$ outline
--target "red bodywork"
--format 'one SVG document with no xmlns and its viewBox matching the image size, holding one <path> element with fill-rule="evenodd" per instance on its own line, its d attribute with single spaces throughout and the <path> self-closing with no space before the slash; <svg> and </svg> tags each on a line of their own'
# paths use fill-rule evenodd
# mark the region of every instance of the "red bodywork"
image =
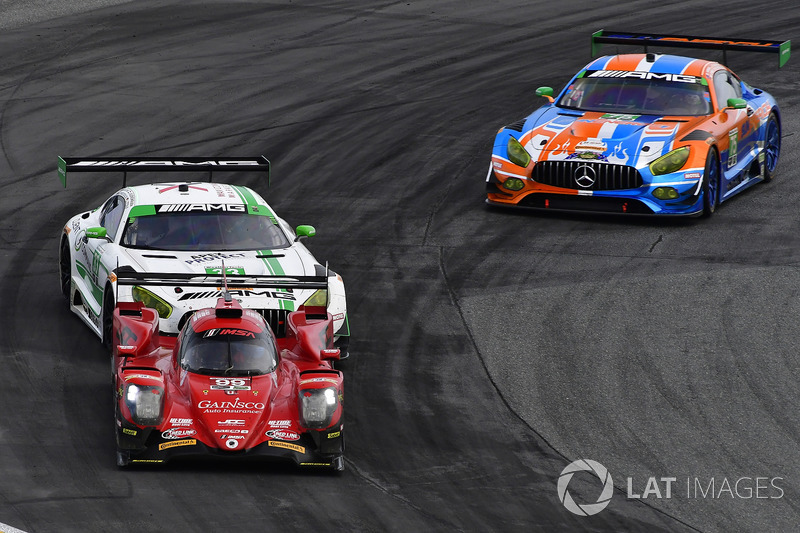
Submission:
<svg viewBox="0 0 800 533">
<path fill-rule="evenodd" d="M 120 302 L 114 312 L 114 340 L 112 354 L 115 364 L 117 454 L 120 467 L 134 463 L 160 463 L 182 455 L 265 456 L 287 459 L 304 466 L 323 466 L 339 470 L 343 468 L 344 437 L 342 412 L 343 392 L 343 374 L 332 367 L 340 351 L 333 346 L 333 324 L 331 315 L 316 308 L 303 308 L 288 315 L 286 337 L 276 340 L 261 314 L 242 308 L 237 301 L 220 299 L 216 308 L 197 311 L 176 337 L 159 334 L 157 311 L 141 304 Z M 225 335 L 229 339 L 267 336 L 273 344 L 275 366 L 269 371 L 252 375 L 200 372 L 186 364 L 188 348 L 181 350 L 191 336 Z M 312 417 L 312 407 L 302 408 L 303 402 L 324 408 Z"/>
</svg>

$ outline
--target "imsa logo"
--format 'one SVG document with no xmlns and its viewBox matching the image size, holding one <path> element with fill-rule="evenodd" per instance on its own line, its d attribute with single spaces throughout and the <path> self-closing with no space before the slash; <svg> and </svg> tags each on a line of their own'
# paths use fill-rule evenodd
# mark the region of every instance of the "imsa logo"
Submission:
<svg viewBox="0 0 800 533">
<path fill-rule="evenodd" d="M 225 212 L 235 212 L 246 213 L 247 211 L 246 205 L 240 204 L 229 204 L 223 203 L 219 204 L 205 203 L 197 203 L 193 204 L 165 204 L 156 206 L 156 211 L 159 213 L 174 212 L 195 212 L 193 211 L 208 212 L 218 211 Z"/>
</svg>

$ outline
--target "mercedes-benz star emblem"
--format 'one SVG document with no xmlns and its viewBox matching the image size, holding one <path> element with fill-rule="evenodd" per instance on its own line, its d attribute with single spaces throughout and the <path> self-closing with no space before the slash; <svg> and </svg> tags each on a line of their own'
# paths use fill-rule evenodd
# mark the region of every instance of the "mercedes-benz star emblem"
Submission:
<svg viewBox="0 0 800 533">
<path fill-rule="evenodd" d="M 595 183 L 596 179 L 596 172 L 591 166 L 587 165 L 580 165 L 575 169 L 574 175 L 575 181 L 578 186 L 584 188 L 590 188 Z"/>
</svg>

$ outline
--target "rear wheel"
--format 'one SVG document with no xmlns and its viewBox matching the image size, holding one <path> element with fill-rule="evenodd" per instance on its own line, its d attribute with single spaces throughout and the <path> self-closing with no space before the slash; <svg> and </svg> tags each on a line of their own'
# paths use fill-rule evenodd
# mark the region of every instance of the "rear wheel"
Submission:
<svg viewBox="0 0 800 533">
<path fill-rule="evenodd" d="M 780 153 L 781 141 L 781 136 L 780 127 L 778 123 L 777 118 L 774 113 L 771 113 L 768 119 L 766 127 L 765 142 L 764 150 L 765 156 L 765 162 L 764 181 L 768 182 L 772 180 L 774 176 Z"/>
<path fill-rule="evenodd" d="M 65 300 L 69 303 L 71 296 L 71 254 L 68 240 L 65 236 L 61 241 L 59 256 L 59 268 L 61 292 Z"/>
<path fill-rule="evenodd" d="M 709 150 L 704 172 L 702 189 L 703 197 L 703 216 L 710 217 L 715 211 L 719 204 L 720 184 L 720 169 L 716 151 L 712 146 Z"/>
</svg>

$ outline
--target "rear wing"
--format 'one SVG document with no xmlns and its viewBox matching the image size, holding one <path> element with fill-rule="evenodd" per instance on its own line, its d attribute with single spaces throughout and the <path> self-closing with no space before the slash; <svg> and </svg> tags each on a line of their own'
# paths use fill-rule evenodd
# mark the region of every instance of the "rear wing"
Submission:
<svg viewBox="0 0 800 533">
<path fill-rule="evenodd" d="M 270 162 L 266 157 L 262 156 L 246 158 L 221 158 L 185 157 L 180 158 L 166 157 L 103 158 L 90 158 L 64 157 L 58 156 L 58 176 L 66 189 L 67 173 L 72 172 L 123 172 L 123 187 L 126 187 L 127 172 L 159 172 L 166 173 L 208 171 L 210 182 L 214 171 L 237 172 L 261 172 L 265 174 L 268 187 L 270 180 Z"/>
<path fill-rule="evenodd" d="M 782 41 L 718 38 L 663 34 L 651 34 L 600 30 L 592 34 L 591 44 L 592 58 L 598 54 L 602 44 L 618 44 L 643 46 L 646 53 L 649 46 L 723 50 L 723 62 L 727 63 L 727 50 L 769 53 L 778 54 L 779 68 L 786 64 L 790 57 L 791 40 Z"/>
<path fill-rule="evenodd" d="M 137 272 L 125 269 L 115 270 L 116 281 L 119 285 L 130 286 L 163 286 L 174 287 L 178 286 L 207 287 L 226 287 L 230 289 L 245 287 L 306 290 L 319 289 L 327 290 L 328 280 L 326 275 L 304 276 L 239 274 L 228 272 L 216 274 L 201 273 Z"/>
</svg>

